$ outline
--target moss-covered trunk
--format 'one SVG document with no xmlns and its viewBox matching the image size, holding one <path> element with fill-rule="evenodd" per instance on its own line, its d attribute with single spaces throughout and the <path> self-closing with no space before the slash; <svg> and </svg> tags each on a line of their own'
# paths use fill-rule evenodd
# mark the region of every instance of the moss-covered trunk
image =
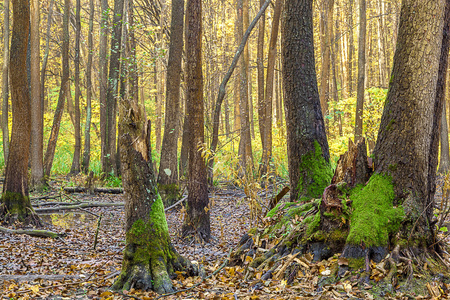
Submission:
<svg viewBox="0 0 450 300">
<path fill-rule="evenodd" d="M 136 100 L 130 99 L 121 99 L 119 115 L 119 144 L 122 176 L 124 189 L 126 224 L 126 247 L 123 259 L 122 271 L 112 288 L 118 290 L 134 288 L 147 290 L 152 289 L 159 293 L 171 292 L 173 288 L 170 278 L 176 270 L 185 271 L 192 276 L 196 272 L 196 268 L 178 254 L 170 243 L 168 229 L 162 200 L 156 188 L 156 180 L 153 172 L 149 139 L 150 124 L 142 121 L 142 108 Z"/>
<path fill-rule="evenodd" d="M 282 19 L 282 51 L 283 77 L 286 113 L 287 137 L 287 149 L 291 190 L 291 202 L 304 197 L 304 200 L 311 197 L 318 197 L 331 180 L 332 172 L 329 163 L 329 151 L 323 116 L 321 109 L 315 69 L 312 10 L 313 0 L 301 1 L 286 1 Z"/>
</svg>

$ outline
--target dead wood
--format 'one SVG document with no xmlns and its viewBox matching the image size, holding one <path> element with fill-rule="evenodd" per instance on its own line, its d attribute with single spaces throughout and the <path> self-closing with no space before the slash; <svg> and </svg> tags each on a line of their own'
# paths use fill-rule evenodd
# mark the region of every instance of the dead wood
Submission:
<svg viewBox="0 0 450 300">
<path fill-rule="evenodd" d="M 335 173 L 332 180 L 332 184 L 335 184 L 345 182 L 348 187 L 353 187 L 359 184 L 365 184 L 370 177 L 372 171 L 368 163 L 366 143 L 364 137 L 355 144 L 350 138 L 349 141 L 349 145 L 348 150 L 345 154 L 341 155 L 338 161 Z"/>
<path fill-rule="evenodd" d="M 37 237 L 45 237 L 56 238 L 64 236 L 64 234 L 60 234 L 55 232 L 44 230 L 15 230 L 0 226 L 0 231 L 5 233 L 16 234 L 24 234 Z"/>
<path fill-rule="evenodd" d="M 77 275 L 43 275 L 39 274 L 35 275 L 28 274 L 30 275 L 0 275 L 0 281 L 6 281 L 13 280 L 17 282 L 26 281 L 42 280 L 55 281 L 71 279 L 78 279 L 81 277 Z"/>
<path fill-rule="evenodd" d="M 76 205 L 60 206 L 44 208 L 38 208 L 33 210 L 37 213 L 45 213 L 63 211 L 79 209 L 83 208 L 102 207 L 125 206 L 123 205 L 125 204 L 121 202 L 115 203 L 101 203 L 97 202 L 89 203 L 84 203 L 78 204 Z"/>
<path fill-rule="evenodd" d="M 174 204 L 164 209 L 164 211 L 167 211 L 175 207 L 180 204 L 186 200 L 187 200 L 188 197 L 186 196 L 184 197 L 180 200 Z"/>
<path fill-rule="evenodd" d="M 285 186 L 278 194 L 278 195 L 270 200 L 268 208 L 268 211 L 272 210 L 278 203 L 290 190 L 289 186 Z"/>
<path fill-rule="evenodd" d="M 123 189 L 121 188 L 107 188 L 97 187 L 93 189 L 82 187 L 65 187 L 64 190 L 65 192 L 70 193 L 90 193 L 92 189 L 94 193 L 98 193 L 115 194 L 119 194 L 123 193 Z"/>
</svg>

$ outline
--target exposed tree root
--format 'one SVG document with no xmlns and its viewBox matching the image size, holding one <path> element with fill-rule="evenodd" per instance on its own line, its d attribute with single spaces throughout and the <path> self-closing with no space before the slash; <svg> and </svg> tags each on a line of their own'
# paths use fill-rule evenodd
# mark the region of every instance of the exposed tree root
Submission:
<svg viewBox="0 0 450 300">
<path fill-rule="evenodd" d="M 194 276 L 199 274 L 199 268 L 177 253 L 173 246 L 169 244 L 169 253 L 165 255 L 151 255 L 149 260 L 142 261 L 138 251 L 144 250 L 138 245 L 128 244 L 125 251 L 122 270 L 121 273 L 111 288 L 116 291 L 121 290 L 128 290 L 132 288 L 146 290 L 153 290 L 158 293 L 162 294 L 174 292 L 173 285 L 171 279 L 176 277 L 176 272 L 182 272 L 189 276 Z"/>
<path fill-rule="evenodd" d="M 36 227 L 42 227 L 42 223 L 37 213 L 30 208 L 26 208 L 26 213 L 24 214 L 19 215 L 19 213 L 12 213 L 6 209 L 6 208 L 4 203 L 0 204 L 0 222 L 7 225 L 13 224 L 17 222 L 21 222 L 24 225 L 30 225 Z"/>
</svg>

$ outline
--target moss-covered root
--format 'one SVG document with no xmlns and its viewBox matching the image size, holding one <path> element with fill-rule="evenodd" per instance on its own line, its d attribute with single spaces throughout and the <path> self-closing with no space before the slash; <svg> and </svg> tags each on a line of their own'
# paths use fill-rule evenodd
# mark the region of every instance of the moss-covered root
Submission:
<svg viewBox="0 0 450 300">
<path fill-rule="evenodd" d="M 42 227 L 42 223 L 38 215 L 34 211 L 32 207 L 28 197 L 25 197 L 18 193 L 13 193 L 7 192 L 2 195 L 0 207 L 0 221 L 4 224 L 12 224 L 17 221 L 22 223 L 25 225 L 32 225 L 35 227 Z"/>
</svg>

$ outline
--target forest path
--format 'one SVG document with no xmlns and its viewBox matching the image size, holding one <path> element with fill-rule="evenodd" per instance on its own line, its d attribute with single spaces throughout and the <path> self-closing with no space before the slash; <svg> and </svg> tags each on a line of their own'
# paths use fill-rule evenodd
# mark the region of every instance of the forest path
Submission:
<svg viewBox="0 0 450 300">
<path fill-rule="evenodd" d="M 66 237 L 54 240 L 21 235 L 0 233 L 0 289 L 1 299 L 127 299 L 123 296 L 107 290 L 120 271 L 124 246 L 124 216 L 123 207 L 100 207 L 56 213 L 43 214 L 42 218 L 46 223 L 45 229 L 66 233 Z M 245 281 L 246 267 L 225 267 L 220 272 L 188 291 L 165 297 L 164 299 L 334 299 L 370 299 L 367 290 L 360 290 L 349 280 L 336 284 L 328 284 L 319 277 L 320 273 L 325 274 L 333 262 L 333 257 L 327 261 L 312 263 L 299 274 L 289 287 L 283 280 L 267 280 L 258 291 L 251 289 L 257 281 Z M 217 270 L 227 257 L 230 250 L 236 246 L 243 234 L 251 228 L 250 209 L 243 190 L 234 188 L 221 188 L 210 191 L 212 240 L 208 243 L 190 243 L 183 240 L 177 235 L 183 220 L 183 212 L 180 206 L 166 212 L 172 242 L 181 255 L 204 265 L 207 276 Z M 94 194 L 72 194 L 66 195 L 60 194 L 60 187 L 57 183 L 46 196 L 54 198 L 33 200 L 33 204 L 38 203 L 47 207 L 49 202 L 91 202 L 114 203 L 123 201 L 122 195 Z M 184 278 L 181 273 L 173 283 L 178 290 L 189 288 L 200 282 L 200 278 Z M 132 291 L 128 293 L 131 299 L 154 299 L 158 296 L 152 292 Z M 102 216 L 96 249 L 93 248 L 99 215 Z M 263 192 L 261 202 L 266 204 L 273 193 L 268 192 L 266 197 Z M 397 293 L 385 299 L 401 299 L 403 294 Z M 36 198 L 44 195 L 31 195 Z"/>
</svg>

